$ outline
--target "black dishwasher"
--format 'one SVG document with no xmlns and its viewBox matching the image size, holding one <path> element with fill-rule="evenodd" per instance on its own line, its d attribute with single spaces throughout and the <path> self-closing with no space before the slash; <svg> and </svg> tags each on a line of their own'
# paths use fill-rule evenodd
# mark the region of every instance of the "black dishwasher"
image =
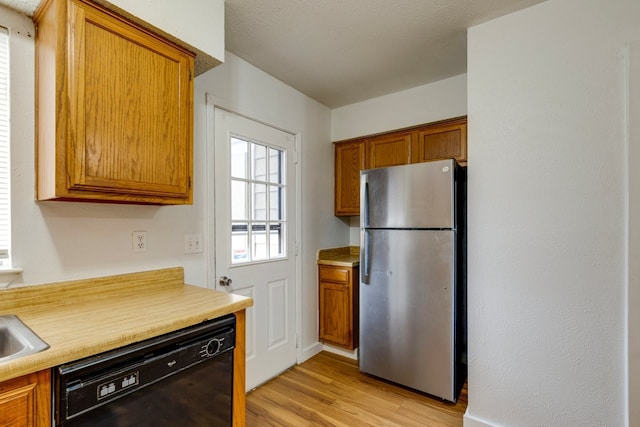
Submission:
<svg viewBox="0 0 640 427">
<path fill-rule="evenodd" d="M 91 426 L 95 427 L 156 426 L 230 426 L 232 422 L 233 372 L 233 351 L 235 344 L 235 315 L 223 317 L 137 343 L 60 366 L 54 369 L 53 403 L 55 410 L 55 425 L 69 427 Z"/>
</svg>

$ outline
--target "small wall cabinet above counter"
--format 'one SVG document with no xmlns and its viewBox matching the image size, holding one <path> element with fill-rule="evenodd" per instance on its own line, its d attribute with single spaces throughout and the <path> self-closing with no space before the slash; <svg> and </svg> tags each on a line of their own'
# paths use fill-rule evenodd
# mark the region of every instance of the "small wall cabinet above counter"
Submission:
<svg viewBox="0 0 640 427">
<path fill-rule="evenodd" d="M 360 170 L 416 163 L 442 159 L 453 158 L 460 164 L 466 167 L 467 157 L 467 118 L 464 116 L 451 119 L 379 134 L 334 142 L 335 180 L 335 195 L 334 212 L 336 216 L 356 216 L 360 214 Z"/>
<path fill-rule="evenodd" d="M 194 54 L 152 33 L 92 2 L 84 0 L 45 0 L 33 17 L 36 27 L 36 144 L 37 199 L 147 204 L 192 204 Z"/>
</svg>

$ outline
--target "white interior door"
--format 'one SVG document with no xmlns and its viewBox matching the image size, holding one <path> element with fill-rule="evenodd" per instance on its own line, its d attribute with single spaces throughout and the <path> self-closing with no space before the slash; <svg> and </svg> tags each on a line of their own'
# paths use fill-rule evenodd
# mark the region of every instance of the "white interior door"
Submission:
<svg viewBox="0 0 640 427">
<path fill-rule="evenodd" d="M 295 245 L 295 136 L 285 132 L 220 109 L 215 108 L 215 239 L 216 289 L 254 298 L 254 306 L 247 310 L 246 327 L 246 388 L 250 390 L 294 365 L 296 361 L 296 331 L 295 282 L 296 276 Z"/>
</svg>

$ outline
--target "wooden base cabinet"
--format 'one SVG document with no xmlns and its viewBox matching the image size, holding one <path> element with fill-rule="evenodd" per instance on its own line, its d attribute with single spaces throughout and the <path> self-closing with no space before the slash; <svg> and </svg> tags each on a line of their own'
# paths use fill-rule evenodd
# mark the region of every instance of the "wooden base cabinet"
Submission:
<svg viewBox="0 0 640 427">
<path fill-rule="evenodd" d="M 51 389 L 50 370 L 45 370 L 20 377 L 0 383 L 0 426 L 25 427 L 41 427 L 50 426 L 51 420 Z"/>
<path fill-rule="evenodd" d="M 36 141 L 37 199 L 147 204 L 192 204 L 193 138 L 193 98 L 194 54 L 141 28 L 88 0 L 44 0 L 33 17 L 36 27 Z"/>
<path fill-rule="evenodd" d="M 358 267 L 344 267 L 324 265 L 319 265 L 319 324 L 320 328 L 319 333 L 320 341 L 353 350 L 358 347 L 359 311 Z"/>
</svg>

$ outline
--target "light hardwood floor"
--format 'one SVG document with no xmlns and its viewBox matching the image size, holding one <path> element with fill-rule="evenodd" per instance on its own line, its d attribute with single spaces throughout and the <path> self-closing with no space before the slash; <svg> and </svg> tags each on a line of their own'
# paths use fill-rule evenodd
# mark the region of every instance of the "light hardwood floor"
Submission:
<svg viewBox="0 0 640 427">
<path fill-rule="evenodd" d="M 466 383 L 456 404 L 449 403 L 381 381 L 360 373 L 356 361 L 326 352 L 322 352 L 300 365 L 294 367 L 247 394 L 247 427 L 262 426 L 343 426 L 347 427 L 364 426 L 462 426 L 462 418 L 467 406 L 467 390 Z"/>
</svg>

